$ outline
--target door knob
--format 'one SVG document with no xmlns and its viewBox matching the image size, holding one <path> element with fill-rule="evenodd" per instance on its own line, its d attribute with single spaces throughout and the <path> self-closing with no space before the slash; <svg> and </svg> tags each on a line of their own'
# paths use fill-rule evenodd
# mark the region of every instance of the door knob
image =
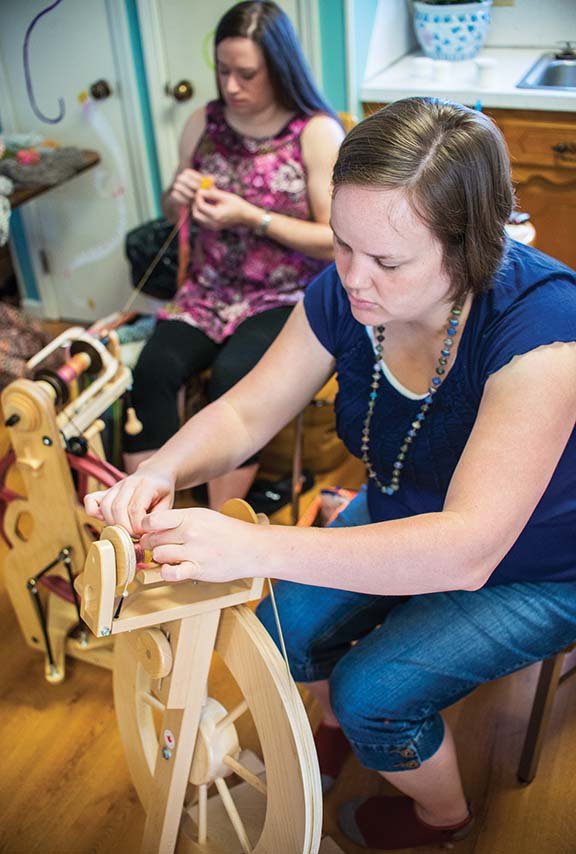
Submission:
<svg viewBox="0 0 576 854">
<path fill-rule="evenodd" d="M 96 100 L 103 100 L 107 98 L 112 94 L 112 90 L 108 82 L 104 79 L 100 79 L 93 83 L 90 87 L 90 93 L 92 97 Z"/>
<path fill-rule="evenodd" d="M 165 89 L 166 94 L 172 96 L 177 101 L 181 102 L 190 100 L 194 94 L 194 88 L 191 82 L 187 80 L 182 80 L 173 86 L 167 82 Z"/>
</svg>

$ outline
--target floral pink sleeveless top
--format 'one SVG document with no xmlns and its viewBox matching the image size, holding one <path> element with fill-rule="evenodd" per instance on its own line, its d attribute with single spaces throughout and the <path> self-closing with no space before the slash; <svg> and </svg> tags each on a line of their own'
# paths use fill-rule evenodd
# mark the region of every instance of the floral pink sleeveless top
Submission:
<svg viewBox="0 0 576 854">
<path fill-rule="evenodd" d="M 185 281 L 173 301 L 158 313 L 159 318 L 185 321 L 200 329 L 215 342 L 222 342 L 247 318 L 277 307 L 294 304 L 300 300 L 307 285 L 326 265 L 326 261 L 314 259 L 243 227 L 215 232 L 200 228 L 190 251 L 190 260 Z M 224 106 L 215 100 L 206 106 L 206 127 L 192 159 L 192 168 L 213 176 L 219 189 L 237 194 L 259 207 L 304 220 L 312 219 L 307 193 L 306 172 L 302 157 L 300 136 L 310 117 L 295 116 L 275 136 L 262 139 L 242 136 L 230 127 L 224 117 Z"/>
</svg>

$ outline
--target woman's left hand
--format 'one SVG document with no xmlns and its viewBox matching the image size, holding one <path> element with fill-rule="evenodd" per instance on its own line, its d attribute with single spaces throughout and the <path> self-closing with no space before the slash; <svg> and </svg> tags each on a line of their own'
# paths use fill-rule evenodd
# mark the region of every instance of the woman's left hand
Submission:
<svg viewBox="0 0 576 854">
<path fill-rule="evenodd" d="M 144 532 L 140 540 L 142 547 L 152 550 L 153 559 L 160 565 L 162 577 L 168 581 L 180 581 L 190 579 L 199 581 L 224 582 L 262 574 L 262 555 L 258 555 L 258 536 L 263 530 L 257 525 L 233 519 L 215 511 L 202 508 L 157 510 L 144 517 L 141 527 Z"/>
<path fill-rule="evenodd" d="M 204 227 L 214 231 L 241 226 L 252 226 L 258 223 L 262 212 L 255 206 L 236 194 L 213 187 L 211 188 L 197 191 L 191 209 L 194 220 Z"/>
</svg>

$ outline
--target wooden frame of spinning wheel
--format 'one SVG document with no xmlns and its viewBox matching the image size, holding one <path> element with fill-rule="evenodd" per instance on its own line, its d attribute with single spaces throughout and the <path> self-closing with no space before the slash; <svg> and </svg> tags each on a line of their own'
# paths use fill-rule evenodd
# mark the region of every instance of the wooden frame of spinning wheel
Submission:
<svg viewBox="0 0 576 854">
<path fill-rule="evenodd" d="M 78 621 L 75 606 L 54 594 L 48 593 L 47 631 L 52 645 L 54 665 L 46 664 L 46 678 L 53 683 L 64 679 L 66 654 L 111 669 L 115 642 L 115 690 L 119 723 L 135 785 L 148 809 L 143 851 L 164 853 L 174 849 L 180 826 L 191 824 L 190 811 L 182 812 L 192 763 L 198 798 L 195 841 L 180 833 L 179 845 L 188 851 L 206 854 L 231 854 L 235 844 L 239 851 L 309 854 L 320 850 L 321 792 L 314 746 L 307 718 L 293 682 L 271 639 L 245 604 L 261 596 L 262 579 L 239 581 L 223 585 L 161 585 L 156 569 L 145 570 L 114 621 L 114 595 L 94 621 L 84 614 L 98 637 L 73 638 L 68 635 Z M 25 584 L 66 551 L 73 573 L 79 573 L 94 546 L 107 546 L 92 539 L 103 525 L 85 515 L 70 467 L 80 468 L 83 477 L 104 477 L 107 467 L 82 466 L 82 460 L 68 454 L 61 439 L 82 433 L 89 440 L 90 450 L 103 457 L 97 417 L 126 390 L 131 376 L 122 364 L 112 336 L 112 351 L 95 396 L 77 399 L 57 414 L 51 390 L 44 381 L 17 380 L 3 391 L 2 402 L 16 467 L 25 488 L 7 506 L 3 529 L 11 547 L 4 566 L 8 591 L 26 642 L 34 649 L 41 647 L 38 618 Z M 247 708 L 251 709 L 266 760 L 266 781 L 232 748 L 215 771 L 198 744 L 213 744 L 204 734 L 208 704 L 215 738 L 222 732 L 234 748 L 234 720 Z M 249 699 L 227 713 L 212 702 L 204 703 L 204 685 L 215 649 Z M 154 707 L 163 713 L 162 733 L 170 732 L 177 749 L 167 760 L 150 723 Z M 155 680 L 160 685 L 154 695 L 131 690 L 138 673 L 152 679 L 139 661 L 156 662 Z M 259 808 L 249 807 L 250 821 L 236 815 L 234 801 L 243 786 L 258 794 Z M 216 833 L 208 796 L 207 773 L 214 781 L 229 822 L 220 819 Z M 246 781 L 229 793 L 223 778 L 232 771 Z M 52 349 L 86 333 L 82 330 L 70 330 L 51 344 Z M 337 851 L 329 840 L 322 841 L 322 851 Z M 222 831 L 224 823 L 232 828 L 232 841 Z M 61 566 L 52 570 L 67 582 Z M 139 728 L 148 710 L 148 727 Z M 164 674 L 167 659 L 171 669 Z"/>
<path fill-rule="evenodd" d="M 57 414 L 52 391 L 47 382 L 17 379 L 2 391 L 2 406 L 14 458 L 13 464 L 23 484 L 23 493 L 7 504 L 4 516 L 3 533 L 10 546 L 4 565 L 6 586 L 23 635 L 29 647 L 46 650 L 46 680 L 59 683 L 65 677 L 65 655 L 112 669 L 111 643 L 109 639 L 98 640 L 83 631 L 77 639 L 68 635 L 79 622 L 75 604 L 51 592 L 41 595 L 45 612 L 44 628 L 30 591 L 30 582 L 46 567 L 54 563 L 53 575 L 69 582 L 63 566 L 65 556 L 74 575 L 82 570 L 90 544 L 102 525 L 87 516 L 78 495 L 71 469 L 85 470 L 91 484 L 110 485 L 110 467 L 106 465 L 99 433 L 104 424 L 97 421 L 98 416 L 122 395 L 131 382 L 130 372 L 122 363 L 115 335 L 111 334 L 107 348 L 81 328 L 72 328 L 59 336 L 28 364 L 32 368 L 53 351 L 70 343 L 85 340 L 102 358 L 102 371 L 91 386 Z M 82 458 L 67 453 L 62 440 L 80 434 L 85 437 L 92 456 L 88 466 Z"/>
<path fill-rule="evenodd" d="M 114 692 L 118 722 L 133 780 L 147 814 L 142 851 L 152 854 L 182 851 L 206 854 L 314 854 L 320 849 L 322 792 L 314 744 L 304 707 L 285 663 L 270 637 L 245 603 L 261 597 L 262 578 L 219 584 L 186 582 L 165 583 L 153 567 L 136 573 L 134 546 L 125 531 L 115 526 L 103 530 L 101 540 L 91 545 L 84 572 L 75 583 L 82 598 L 82 617 L 98 636 L 120 635 L 115 644 Z M 245 699 L 229 711 L 207 696 L 206 687 L 213 652 L 217 652 L 238 685 Z M 263 751 L 266 773 L 265 781 L 241 759 L 234 721 L 249 708 Z M 234 500 L 223 507 L 222 512 L 251 523 L 264 523 L 245 502 Z M 238 786 L 229 790 L 224 777 L 235 772 L 254 795 L 256 804 Z M 208 789 L 215 784 L 220 817 L 214 827 Z M 189 783 L 197 787 L 198 803 L 186 803 Z M 153 720 L 154 712 L 162 716 L 158 727 Z"/>
</svg>

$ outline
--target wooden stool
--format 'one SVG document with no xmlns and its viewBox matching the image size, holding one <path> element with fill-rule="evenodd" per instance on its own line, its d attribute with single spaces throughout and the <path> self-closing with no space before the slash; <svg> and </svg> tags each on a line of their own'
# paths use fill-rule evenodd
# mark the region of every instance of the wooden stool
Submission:
<svg viewBox="0 0 576 854">
<path fill-rule="evenodd" d="M 542 661 L 540 668 L 540 673 L 524 743 L 517 773 L 520 782 L 528 784 L 534 779 L 538 766 L 547 724 L 556 692 L 558 688 L 568 677 L 576 672 L 576 664 L 562 675 L 562 670 L 566 655 L 576 648 L 576 643 L 556 655 Z"/>
</svg>

